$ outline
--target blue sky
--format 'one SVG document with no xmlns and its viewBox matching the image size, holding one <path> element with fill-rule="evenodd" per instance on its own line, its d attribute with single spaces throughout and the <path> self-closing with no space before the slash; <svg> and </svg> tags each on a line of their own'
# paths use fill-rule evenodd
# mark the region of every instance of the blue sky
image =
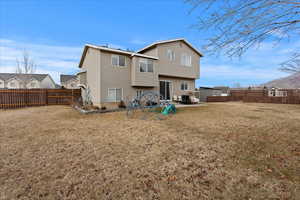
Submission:
<svg viewBox="0 0 300 200">
<path fill-rule="evenodd" d="M 137 50 L 155 41 L 183 37 L 201 51 L 201 46 L 209 35 L 205 32 L 190 28 L 196 21 L 197 13 L 189 14 L 190 7 L 181 0 L 130 0 L 126 1 L 100 0 L 18 0 L 0 0 L 0 72 L 15 72 L 16 59 L 22 55 L 22 51 L 26 49 L 34 59 L 38 67 L 36 72 L 43 73 L 50 73 L 57 82 L 60 74 L 71 74 L 76 72 L 79 60 L 85 43 L 89 43 L 102 45 L 107 44 L 112 47 Z M 239 82 L 242 86 L 257 85 L 288 74 L 278 71 L 278 64 L 288 58 L 292 49 L 300 46 L 300 42 L 286 43 L 279 45 L 274 45 L 269 42 L 264 42 L 257 48 L 252 49 L 240 59 L 229 59 L 225 57 L 206 56 L 201 59 L 200 79 L 196 81 L 198 86 L 234 85 Z"/>
</svg>

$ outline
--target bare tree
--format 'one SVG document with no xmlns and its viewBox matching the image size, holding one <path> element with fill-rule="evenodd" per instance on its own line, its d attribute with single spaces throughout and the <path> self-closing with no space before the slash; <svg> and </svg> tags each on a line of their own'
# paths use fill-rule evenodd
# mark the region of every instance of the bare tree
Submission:
<svg viewBox="0 0 300 200">
<path fill-rule="evenodd" d="M 191 12 L 196 12 L 197 9 L 202 14 L 198 18 L 198 20 L 194 27 L 201 31 L 206 30 L 211 35 L 204 46 L 205 50 L 209 53 L 217 54 L 222 53 L 230 57 L 241 56 L 250 48 L 259 46 L 264 41 L 272 41 L 276 43 L 280 43 L 284 40 L 288 41 L 299 36 L 300 22 L 300 0 L 214 0 L 185 0 L 185 2 L 192 5 Z M 300 59 L 300 53 L 297 57 L 294 56 L 281 67 L 281 70 L 283 70 L 291 72 L 300 71 L 300 66 L 293 61 L 293 59 Z M 300 49 L 294 49 L 295 52 L 300 52 Z"/>
<path fill-rule="evenodd" d="M 25 49 L 23 52 L 22 58 L 20 61 L 17 57 L 16 62 L 16 73 L 19 74 L 31 74 L 35 72 L 36 70 L 36 65 L 34 61 L 30 56 L 28 52 Z M 24 88 L 28 88 L 27 87 L 31 80 L 30 77 L 25 77 L 21 79 L 21 84 Z"/>
<path fill-rule="evenodd" d="M 286 62 L 281 63 L 281 67 L 279 69 L 282 71 L 293 73 L 295 73 L 300 72 L 300 53 L 294 53 L 289 60 L 285 61 Z"/>
<path fill-rule="evenodd" d="M 25 49 L 23 52 L 22 58 L 20 61 L 17 57 L 16 62 L 17 66 L 16 69 L 16 73 L 23 74 L 31 74 L 35 72 L 36 70 L 36 65 L 34 61 L 30 56 L 28 52 Z"/>
</svg>

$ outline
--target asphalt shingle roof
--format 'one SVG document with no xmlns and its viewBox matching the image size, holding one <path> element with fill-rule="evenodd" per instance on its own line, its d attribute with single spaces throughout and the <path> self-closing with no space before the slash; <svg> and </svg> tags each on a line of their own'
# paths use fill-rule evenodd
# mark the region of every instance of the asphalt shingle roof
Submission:
<svg viewBox="0 0 300 200">
<path fill-rule="evenodd" d="M 36 80 L 41 81 L 45 79 L 48 75 L 49 74 L 27 74 L 11 73 L 0 73 L 0 79 L 6 81 L 12 78 L 17 78 L 21 80 L 36 79 Z"/>
<path fill-rule="evenodd" d="M 76 79 L 78 77 L 75 75 L 60 75 L 60 82 L 63 83 L 68 81 L 72 79 Z"/>
</svg>

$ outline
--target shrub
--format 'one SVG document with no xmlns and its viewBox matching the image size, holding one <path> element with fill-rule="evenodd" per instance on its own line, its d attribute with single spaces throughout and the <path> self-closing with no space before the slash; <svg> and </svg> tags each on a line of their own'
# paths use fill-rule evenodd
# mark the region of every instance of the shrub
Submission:
<svg viewBox="0 0 300 200">
<path fill-rule="evenodd" d="M 126 108 L 126 106 L 123 100 L 122 99 L 118 105 L 119 108 Z"/>
</svg>

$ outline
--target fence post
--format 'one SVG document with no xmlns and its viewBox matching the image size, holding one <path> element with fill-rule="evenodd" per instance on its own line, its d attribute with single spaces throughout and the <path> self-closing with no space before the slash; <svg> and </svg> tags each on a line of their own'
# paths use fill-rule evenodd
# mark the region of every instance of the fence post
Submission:
<svg viewBox="0 0 300 200">
<path fill-rule="evenodd" d="M 48 105 L 48 91 L 49 90 L 45 89 L 45 105 Z"/>
<path fill-rule="evenodd" d="M 72 90 L 72 101 L 71 105 L 75 104 L 74 103 L 74 96 L 73 87 Z"/>
</svg>

